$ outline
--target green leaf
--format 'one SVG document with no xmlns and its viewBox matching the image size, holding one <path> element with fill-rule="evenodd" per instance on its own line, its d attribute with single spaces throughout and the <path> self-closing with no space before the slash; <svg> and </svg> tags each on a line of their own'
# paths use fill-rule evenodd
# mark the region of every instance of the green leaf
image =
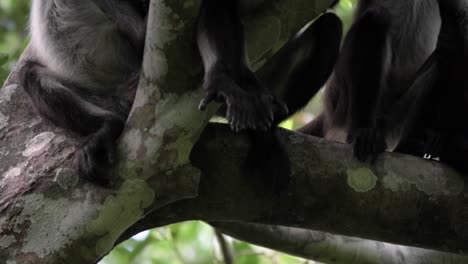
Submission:
<svg viewBox="0 0 468 264">
<path fill-rule="evenodd" d="M 5 65 L 8 61 L 8 55 L 6 54 L 0 53 L 0 66 L 1 66 Z"/>
</svg>

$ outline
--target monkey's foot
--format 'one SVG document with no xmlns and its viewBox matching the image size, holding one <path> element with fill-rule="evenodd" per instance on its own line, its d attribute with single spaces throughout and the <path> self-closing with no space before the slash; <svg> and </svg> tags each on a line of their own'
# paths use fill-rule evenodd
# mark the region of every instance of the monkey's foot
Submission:
<svg viewBox="0 0 468 264">
<path fill-rule="evenodd" d="M 205 97 L 200 101 L 199 110 L 205 110 L 208 104 L 214 101 L 224 103 L 226 108 L 226 117 L 233 131 L 238 131 L 246 129 L 261 130 L 266 130 L 270 128 L 276 117 L 278 118 L 287 116 L 288 112 L 286 105 L 275 98 L 271 92 L 257 83 L 251 83 L 242 88 L 231 78 L 227 74 L 222 74 L 205 83 Z"/>
<path fill-rule="evenodd" d="M 108 176 L 108 171 L 116 161 L 117 154 L 116 151 L 116 142 L 105 137 L 90 136 L 82 146 L 80 150 L 77 153 L 77 162 L 78 172 L 81 177 L 101 185 L 106 186 L 110 184 L 110 179 Z"/>
<path fill-rule="evenodd" d="M 432 160 L 438 160 L 441 154 L 444 143 L 445 140 L 441 134 L 436 132 L 432 130 L 430 130 L 426 132 L 426 140 L 424 146 L 424 154 L 423 158 L 425 159 Z"/>
<path fill-rule="evenodd" d="M 353 145 L 353 154 L 359 161 L 365 162 L 370 159 L 371 162 L 374 162 L 376 158 L 380 153 L 384 152 L 387 146 L 386 145 L 384 134 L 382 130 L 377 128 L 358 128 L 354 134 L 350 135 L 350 140 Z"/>
</svg>

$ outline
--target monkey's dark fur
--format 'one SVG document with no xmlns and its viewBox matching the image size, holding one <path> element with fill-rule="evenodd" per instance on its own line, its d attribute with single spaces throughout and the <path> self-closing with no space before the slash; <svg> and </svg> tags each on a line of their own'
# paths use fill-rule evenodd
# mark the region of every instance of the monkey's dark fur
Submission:
<svg viewBox="0 0 468 264">
<path fill-rule="evenodd" d="M 33 54 L 22 68 L 22 84 L 40 115 L 61 126 L 87 136 L 87 141 L 77 153 L 78 168 L 81 175 L 94 181 L 106 184 L 105 170 L 114 163 L 116 141 L 121 133 L 133 99 L 133 88 L 130 93 L 128 87 L 136 87 L 143 54 L 148 6 L 148 1 L 114 0 L 33 0 L 31 15 L 31 46 Z M 245 51 L 242 25 L 238 12 L 238 0 L 203 0 L 200 9 L 197 38 L 205 69 L 204 87 L 205 96 L 200 105 L 201 110 L 213 100 L 221 101 L 227 108 L 226 116 L 233 130 L 268 130 L 286 116 L 288 106 L 291 113 L 302 107 L 308 100 L 306 91 L 312 83 L 312 90 L 318 89 L 328 77 L 338 55 L 341 33 L 341 23 L 335 15 L 325 14 L 277 54 L 269 70 L 276 75 L 266 77 L 263 84 L 249 68 Z M 257 156 L 271 162 L 277 161 L 276 157 L 284 157 L 284 153 L 275 151 L 275 145 L 261 144 L 266 147 Z M 277 88 L 279 83 L 283 85 L 278 95 L 286 97 L 286 104 L 275 98 L 270 87 Z M 270 168 L 280 163 L 269 163 Z"/>
<path fill-rule="evenodd" d="M 341 140 L 353 143 L 355 156 L 361 160 L 373 159 L 386 148 L 399 152 L 420 156 L 429 159 L 439 159 L 463 173 L 468 173 L 468 163 L 466 159 L 468 152 L 468 80 L 466 73 L 468 66 L 468 0 L 412 0 L 408 1 L 372 0 L 360 0 L 356 20 L 344 43 L 342 52 L 325 94 L 325 109 L 317 119 L 300 130 L 311 134 L 333 139 L 342 134 Z"/>
<path fill-rule="evenodd" d="M 140 1 L 85 0 L 81 1 L 65 0 L 33 0 L 30 22 L 32 55 L 22 68 L 22 85 L 30 96 L 36 110 L 44 117 L 58 125 L 72 130 L 88 137 L 86 142 L 77 154 L 78 172 L 83 176 L 102 183 L 107 181 L 103 173 L 106 168 L 115 161 L 115 142 L 121 133 L 134 96 L 125 94 L 129 86 L 136 86 L 138 74 L 142 58 L 146 28 L 146 15 L 147 3 Z"/>
<path fill-rule="evenodd" d="M 403 128 L 403 137 L 395 151 L 431 158 L 437 158 L 463 173 L 468 173 L 468 164 L 466 159 L 468 152 L 468 79 L 466 75 L 468 67 L 468 2 L 464 0 L 439 0 L 440 12 L 442 24 L 436 48 L 419 72 L 417 78 L 409 90 L 408 95 L 404 96 L 388 115 L 387 120 L 390 126 L 400 122 Z M 406 109 L 405 113 L 398 109 Z"/>
<path fill-rule="evenodd" d="M 226 116 L 233 130 L 237 131 L 246 129 L 250 135 L 252 146 L 245 163 L 244 174 L 260 179 L 260 184 L 269 185 L 277 192 L 285 189 L 289 181 L 290 168 L 288 156 L 276 135 L 275 127 L 291 113 L 295 112 L 304 106 L 328 78 L 338 56 L 342 30 L 341 22 L 335 15 L 328 13 L 319 18 L 279 52 L 277 56 L 271 60 L 273 66 L 269 66 L 269 73 L 260 80 L 250 69 L 245 49 L 243 27 L 239 14 L 239 0 L 204 0 L 201 8 L 198 29 L 198 44 L 205 68 L 204 88 L 205 97 L 200 104 L 202 111 L 213 99 L 222 102 L 226 105 Z"/>
<path fill-rule="evenodd" d="M 374 159 L 376 155 L 387 148 L 391 150 L 400 142 L 403 128 L 399 125 L 389 127 L 383 118 L 406 92 L 417 75 L 418 70 L 435 48 L 440 25 L 440 21 L 437 0 L 359 0 L 355 21 L 345 39 L 340 56 L 331 78 L 327 84 L 324 96 L 324 111 L 314 120 L 299 130 L 302 132 L 330 139 L 353 144 L 354 154 L 357 158 L 363 161 Z"/>
</svg>

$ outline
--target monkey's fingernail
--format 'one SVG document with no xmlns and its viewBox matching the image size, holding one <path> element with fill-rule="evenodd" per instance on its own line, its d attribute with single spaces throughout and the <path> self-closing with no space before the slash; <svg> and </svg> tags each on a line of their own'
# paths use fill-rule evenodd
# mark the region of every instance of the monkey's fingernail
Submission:
<svg viewBox="0 0 468 264">
<path fill-rule="evenodd" d="M 198 107 L 198 108 L 200 111 L 204 111 L 206 109 L 206 105 L 204 101 L 201 101 Z"/>
</svg>

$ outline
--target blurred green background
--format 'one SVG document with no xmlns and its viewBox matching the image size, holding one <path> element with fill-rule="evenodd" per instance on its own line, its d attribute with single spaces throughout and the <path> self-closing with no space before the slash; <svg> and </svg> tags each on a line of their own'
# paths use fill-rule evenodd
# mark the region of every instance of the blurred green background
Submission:
<svg viewBox="0 0 468 264">
<path fill-rule="evenodd" d="M 126 264 L 130 263 L 137 264 L 197 264 L 224 263 L 219 244 L 220 240 L 211 227 L 201 222 L 193 221 L 169 226 L 148 231 L 139 234 L 118 246 L 106 257 L 99 263 L 104 264 Z M 5 80 L 28 41 L 27 28 L 27 19 L 29 10 L 30 0 L 0 0 L 0 84 Z M 228 237 L 223 237 L 232 252 L 235 264 L 302 264 L 314 262 L 301 259 L 232 239 Z M 317 98 L 304 111 L 281 125 L 291 129 L 297 127 L 313 118 L 313 114 L 320 106 Z M 337 14 L 341 17 L 345 25 L 345 29 L 349 28 L 352 17 L 352 12 L 357 0 L 341 0 L 336 9 Z"/>
</svg>

